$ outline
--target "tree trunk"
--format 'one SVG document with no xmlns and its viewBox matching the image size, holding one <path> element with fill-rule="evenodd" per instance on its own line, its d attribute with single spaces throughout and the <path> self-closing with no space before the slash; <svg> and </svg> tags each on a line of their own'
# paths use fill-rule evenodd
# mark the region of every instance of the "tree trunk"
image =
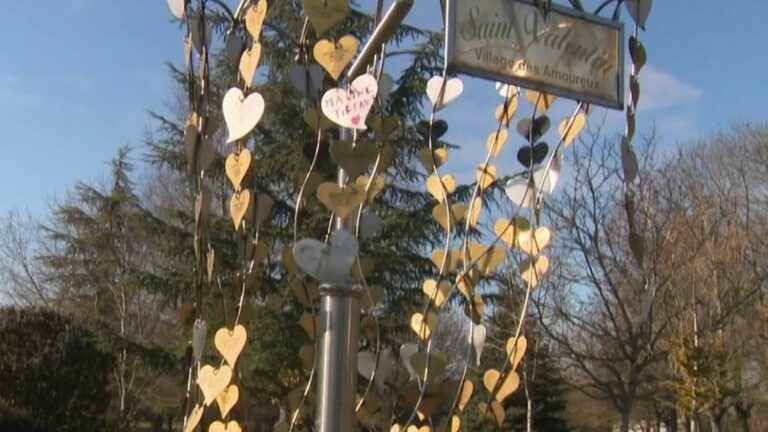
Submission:
<svg viewBox="0 0 768 432">
<path fill-rule="evenodd" d="M 709 413 L 710 424 L 711 428 L 711 432 L 720 432 L 724 430 L 723 423 L 724 418 L 727 413 L 727 409 L 717 409 L 719 410 L 714 410 Z"/>
<path fill-rule="evenodd" d="M 672 408 L 668 417 L 666 423 L 667 432 L 678 432 L 678 412 L 676 408 Z"/>
<path fill-rule="evenodd" d="M 746 408 L 742 408 L 742 405 L 736 404 L 735 408 L 738 417 L 742 432 L 750 432 L 750 427 L 751 407 Z"/>
<path fill-rule="evenodd" d="M 526 374 L 524 373 L 525 384 L 524 386 L 526 399 L 527 403 L 526 424 L 526 432 L 533 432 L 533 405 L 531 396 L 528 387 Z"/>
<path fill-rule="evenodd" d="M 621 416 L 621 419 L 620 432 L 628 432 L 630 431 L 631 409 L 625 409 L 620 412 Z"/>
</svg>

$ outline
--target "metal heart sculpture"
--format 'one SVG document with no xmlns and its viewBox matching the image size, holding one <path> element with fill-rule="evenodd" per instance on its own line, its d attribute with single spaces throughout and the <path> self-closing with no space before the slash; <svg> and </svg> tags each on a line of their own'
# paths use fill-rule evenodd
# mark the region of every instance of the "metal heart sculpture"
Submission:
<svg viewBox="0 0 768 432">
<path fill-rule="evenodd" d="M 298 266 L 306 273 L 321 282 L 335 284 L 345 284 L 350 282 L 350 271 L 358 253 L 358 241 L 349 233 L 343 229 L 332 234 L 329 245 L 314 239 L 302 239 L 293 246 L 293 255 Z"/>
</svg>

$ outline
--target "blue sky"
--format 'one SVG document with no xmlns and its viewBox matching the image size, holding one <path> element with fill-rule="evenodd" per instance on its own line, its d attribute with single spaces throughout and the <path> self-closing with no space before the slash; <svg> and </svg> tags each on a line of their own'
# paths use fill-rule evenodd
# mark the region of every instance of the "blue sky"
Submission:
<svg viewBox="0 0 768 432">
<path fill-rule="evenodd" d="M 28 210 L 41 216 L 51 199 L 61 198 L 76 181 L 98 179 L 118 147 L 127 144 L 139 147 L 150 124 L 146 110 L 164 111 L 173 93 L 165 62 L 182 62 L 182 33 L 172 21 L 165 0 L 108 1 L 100 0 L 63 0 L 55 2 L 7 2 L 0 34 L 5 58 L 0 69 L 0 122 L 3 133 L 0 150 L 0 215 L 12 209 Z M 742 0 L 738 2 L 657 0 L 643 40 L 649 52 L 649 64 L 641 75 L 642 93 L 638 126 L 641 131 L 655 124 L 666 146 L 684 142 L 728 128 L 733 122 L 767 120 L 763 101 L 768 93 L 768 59 L 764 46 L 768 32 L 763 22 L 768 13 L 766 0 Z M 448 139 L 469 149 L 482 145 L 493 126 L 493 113 L 499 101 L 490 82 L 465 78 L 465 94 L 442 114 L 451 124 Z M 442 25 L 437 0 L 419 0 L 406 22 L 435 29 Z M 447 169 L 470 173 L 459 157 L 454 157 Z M 608 125 L 620 129 L 621 115 L 609 114 Z M 515 151 L 507 149 L 505 159 L 513 161 Z M 370 10 L 374 2 L 365 0 L 360 5 Z M 582 0 L 591 9 L 598 1 Z M 563 101 L 563 105 L 561 114 L 571 108 Z"/>
</svg>

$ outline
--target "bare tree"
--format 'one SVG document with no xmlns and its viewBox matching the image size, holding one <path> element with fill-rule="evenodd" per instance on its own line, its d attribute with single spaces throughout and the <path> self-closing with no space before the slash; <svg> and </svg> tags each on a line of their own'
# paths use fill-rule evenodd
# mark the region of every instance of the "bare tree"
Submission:
<svg viewBox="0 0 768 432">
<path fill-rule="evenodd" d="M 536 302 L 542 327 L 554 342 L 571 385 L 591 398 L 610 402 L 620 415 L 620 431 L 629 432 L 634 411 L 639 401 L 651 397 L 656 389 L 654 367 L 665 358 L 664 337 L 676 312 L 670 309 L 669 299 L 673 290 L 674 275 L 689 264 L 693 251 L 676 249 L 677 239 L 682 235 L 683 225 L 680 217 L 687 210 L 671 199 L 665 189 L 665 179 L 658 171 L 659 164 L 654 157 L 654 135 L 647 137 L 641 150 L 641 177 L 627 186 L 622 178 L 621 161 L 615 140 L 601 138 L 599 130 L 576 146 L 572 159 L 572 180 L 560 197 L 548 205 L 547 214 L 555 228 L 555 246 L 561 269 Z"/>
<path fill-rule="evenodd" d="M 30 306 L 37 305 L 50 306 L 53 301 L 54 291 L 47 283 L 44 269 L 36 258 L 41 252 L 44 247 L 39 236 L 39 225 L 30 215 L 14 211 L 0 219 L 0 293 L 8 302 L 20 306 Z"/>
</svg>

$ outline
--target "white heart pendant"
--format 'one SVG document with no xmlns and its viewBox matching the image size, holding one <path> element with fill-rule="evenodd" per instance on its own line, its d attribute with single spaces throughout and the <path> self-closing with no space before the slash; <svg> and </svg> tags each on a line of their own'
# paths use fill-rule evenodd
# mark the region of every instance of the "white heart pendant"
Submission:
<svg viewBox="0 0 768 432">
<path fill-rule="evenodd" d="M 324 95 L 321 101 L 321 107 L 324 114 L 335 123 L 343 127 L 361 130 L 367 129 L 365 121 L 370 110 L 375 100 L 378 90 L 378 84 L 375 78 L 369 74 L 365 74 L 355 79 L 347 90 L 336 88 L 328 90 Z"/>
<path fill-rule="evenodd" d="M 426 91 L 428 96 L 434 107 L 434 111 L 438 111 L 455 101 L 463 92 L 463 82 L 458 78 L 452 78 L 447 80 L 443 90 L 443 78 L 439 76 L 434 76 L 428 81 Z"/>
<path fill-rule="evenodd" d="M 253 130 L 260 120 L 263 114 L 265 106 L 264 100 L 260 94 L 255 92 L 250 94 L 247 99 L 239 88 L 232 88 L 226 94 L 223 100 L 223 112 L 229 135 L 227 142 L 231 143 L 245 136 Z"/>
</svg>

